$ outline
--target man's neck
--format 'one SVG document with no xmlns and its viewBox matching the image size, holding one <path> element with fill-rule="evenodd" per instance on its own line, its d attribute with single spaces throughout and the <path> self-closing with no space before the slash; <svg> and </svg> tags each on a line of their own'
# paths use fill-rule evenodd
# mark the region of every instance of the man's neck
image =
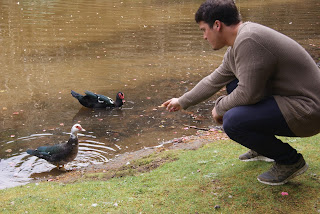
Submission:
<svg viewBox="0 0 320 214">
<path fill-rule="evenodd" d="M 224 29 L 226 45 L 231 46 L 233 46 L 240 26 L 241 26 L 242 22 L 239 22 L 239 23 L 235 25 L 225 26 Z"/>
</svg>

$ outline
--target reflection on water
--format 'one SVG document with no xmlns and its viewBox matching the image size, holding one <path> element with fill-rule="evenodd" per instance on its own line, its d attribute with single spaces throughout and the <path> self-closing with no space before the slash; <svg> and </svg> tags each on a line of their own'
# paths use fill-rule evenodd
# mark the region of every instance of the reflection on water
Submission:
<svg viewBox="0 0 320 214">
<path fill-rule="evenodd" d="M 184 125 L 194 125 L 200 127 L 212 126 L 211 113 L 213 102 L 218 95 L 207 101 L 185 111 L 176 113 L 169 113 L 157 107 L 164 101 L 174 96 L 178 96 L 190 89 L 201 79 L 220 64 L 225 50 L 212 51 L 206 41 L 202 41 L 202 36 L 194 19 L 194 14 L 202 1 L 187 0 L 129 1 L 69 1 L 54 0 L 50 1 L 1 1 L 0 6 L 0 63 L 1 67 L 0 90 L 0 173 L 0 188 L 10 187 L 30 182 L 30 180 L 61 173 L 45 161 L 25 154 L 26 149 L 66 141 L 69 136 L 68 132 L 73 124 L 79 122 L 88 131 L 79 136 L 80 144 L 79 153 L 76 160 L 66 166 L 72 168 L 80 168 L 92 164 L 102 164 L 120 154 L 148 147 L 157 146 L 173 138 L 193 134 L 194 130 L 186 130 Z M 244 21 L 250 20 L 269 26 L 290 36 L 302 44 L 315 60 L 319 62 L 319 30 L 319 2 L 315 0 L 308 1 L 288 0 L 274 1 L 236 0 Z M 78 102 L 70 94 L 71 89 L 81 93 L 87 90 L 113 97 L 119 91 L 124 91 L 126 102 L 122 110 L 94 110 L 82 108 Z"/>
<path fill-rule="evenodd" d="M 41 161 L 35 162 L 35 157 L 32 157 L 20 148 L 19 152 L 12 154 L 9 158 L 1 159 L 0 164 L 0 169 L 1 173 L 0 177 L 1 181 L 0 184 L 0 188 L 10 187 L 27 183 L 31 180 L 30 175 L 34 172 L 38 172 L 50 170 L 53 166 L 48 166 L 48 164 L 42 164 L 46 161 Z M 34 134 L 29 136 L 17 138 L 17 140 L 12 140 L 7 142 L 7 144 L 15 144 L 26 141 L 31 141 L 44 138 L 53 134 L 49 133 L 42 134 Z"/>
<path fill-rule="evenodd" d="M 1 175 L 0 176 L 1 181 L 0 184 L 0 188 L 9 187 L 28 183 L 36 175 L 39 177 L 43 177 L 51 175 L 58 175 L 64 172 L 57 170 L 55 166 L 40 158 L 28 155 L 25 151 L 21 151 L 18 153 L 12 154 L 8 159 L 1 159 L 0 166 Z M 96 136 L 90 135 L 78 134 L 79 138 L 79 150 L 77 158 L 64 166 L 68 169 L 72 169 L 85 167 L 91 164 L 101 164 L 109 161 L 108 160 L 107 156 L 112 157 L 115 152 L 121 150 L 121 147 L 114 143 L 114 148 L 105 145 L 105 143 L 96 141 Z M 17 138 L 16 140 L 7 142 L 7 144 L 12 143 L 24 143 L 27 145 L 32 144 L 32 142 L 39 142 L 38 145 L 48 145 L 54 139 L 50 138 L 54 134 L 50 133 L 44 133 L 42 134 L 34 134 L 29 136 Z M 63 133 L 63 137 L 67 140 L 70 133 Z M 51 173 L 42 173 L 48 171 Z"/>
</svg>

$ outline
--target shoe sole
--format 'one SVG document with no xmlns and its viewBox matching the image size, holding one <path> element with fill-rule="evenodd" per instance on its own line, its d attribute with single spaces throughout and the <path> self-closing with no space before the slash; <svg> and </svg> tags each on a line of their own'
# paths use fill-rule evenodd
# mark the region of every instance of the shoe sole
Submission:
<svg viewBox="0 0 320 214">
<path fill-rule="evenodd" d="M 274 185 L 282 185 L 286 183 L 293 178 L 297 176 L 302 174 L 307 171 L 308 167 L 309 167 L 307 163 L 304 166 L 290 176 L 286 179 L 283 181 L 278 183 L 274 183 L 263 181 L 258 178 L 256 179 L 260 182 L 264 184 L 276 186 Z"/>
<path fill-rule="evenodd" d="M 247 159 L 242 159 L 244 160 L 239 159 L 239 160 L 244 162 L 257 161 L 273 162 L 274 162 L 274 160 L 263 156 L 258 156 L 253 158 Z"/>
</svg>

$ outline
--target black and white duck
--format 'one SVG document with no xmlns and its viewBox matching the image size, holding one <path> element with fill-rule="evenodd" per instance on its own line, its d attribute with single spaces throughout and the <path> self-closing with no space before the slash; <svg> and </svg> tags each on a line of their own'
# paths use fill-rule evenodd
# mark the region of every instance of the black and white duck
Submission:
<svg viewBox="0 0 320 214">
<path fill-rule="evenodd" d="M 94 93 L 89 91 L 85 91 L 85 95 L 82 95 L 72 90 L 71 91 L 72 96 L 76 98 L 82 105 L 88 108 L 113 108 L 117 107 L 120 108 L 125 102 L 124 98 L 124 94 L 121 92 L 119 92 L 117 93 L 115 102 L 109 97 L 103 95 L 97 94 Z"/>
<path fill-rule="evenodd" d="M 41 146 L 34 150 L 32 149 L 28 149 L 27 152 L 29 154 L 44 159 L 50 163 L 57 166 L 59 170 L 66 171 L 64 165 L 74 160 L 76 157 L 78 153 L 79 144 L 78 143 L 78 138 L 77 133 L 80 131 L 85 131 L 80 124 L 74 124 L 71 130 L 71 134 L 69 139 L 68 142 L 64 143 L 57 144 L 52 146 Z"/>
</svg>

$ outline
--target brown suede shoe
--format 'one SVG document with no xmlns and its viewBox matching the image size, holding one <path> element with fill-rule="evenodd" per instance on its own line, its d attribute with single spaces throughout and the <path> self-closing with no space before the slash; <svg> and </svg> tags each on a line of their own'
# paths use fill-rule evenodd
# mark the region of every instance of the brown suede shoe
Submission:
<svg viewBox="0 0 320 214">
<path fill-rule="evenodd" d="M 286 183 L 291 179 L 299 175 L 304 173 L 308 168 L 308 164 L 307 164 L 302 156 L 301 157 L 297 163 L 290 165 L 283 165 L 276 163 L 274 163 L 270 170 L 258 176 L 258 181 L 265 184 L 272 185 L 282 185 Z"/>
<path fill-rule="evenodd" d="M 256 152 L 252 150 L 249 150 L 249 151 L 239 156 L 239 159 L 242 161 L 246 161 L 244 162 L 251 161 L 260 161 L 273 162 L 274 160 L 261 155 Z"/>
</svg>

